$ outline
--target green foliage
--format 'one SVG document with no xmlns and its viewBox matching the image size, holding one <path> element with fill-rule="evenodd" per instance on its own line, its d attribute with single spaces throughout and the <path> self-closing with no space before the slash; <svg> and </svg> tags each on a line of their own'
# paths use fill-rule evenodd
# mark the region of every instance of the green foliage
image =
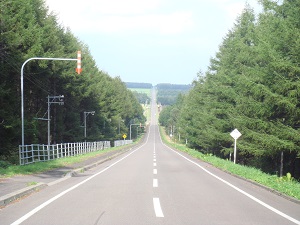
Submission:
<svg viewBox="0 0 300 225">
<path fill-rule="evenodd" d="M 281 177 L 277 180 L 280 182 L 284 182 L 282 181 L 288 182 L 292 182 L 294 179 L 291 174 L 291 173 L 288 172 L 286 175 L 286 176 Z"/>
<path fill-rule="evenodd" d="M 120 79 L 111 77 L 98 68 L 87 46 L 76 38 L 70 31 L 59 25 L 55 16 L 48 9 L 43 0 L 25 0 L 15 1 L 1 0 L 0 27 L 0 68 L 1 72 L 0 95 L 0 157 L 6 160 L 13 158 L 18 153 L 18 146 L 21 142 L 20 95 L 20 70 L 23 63 L 32 57 L 76 58 L 77 49 L 82 51 L 82 66 L 83 72 L 79 75 L 75 73 L 76 62 L 72 61 L 33 60 L 27 63 L 24 68 L 24 100 L 25 134 L 25 144 L 40 143 L 47 143 L 47 122 L 35 119 L 47 116 L 47 96 L 65 95 L 64 105 L 51 104 L 51 143 L 84 141 L 84 132 L 82 127 L 84 119 L 84 111 L 96 111 L 95 115 L 87 118 L 87 141 L 120 139 L 118 132 L 119 123 L 121 133 L 128 133 L 129 122 L 134 118 L 140 122 L 145 121 L 142 108 L 134 96 Z"/>
<path fill-rule="evenodd" d="M 10 163 L 6 161 L 0 160 L 0 168 L 4 168 L 2 169 L 8 168 L 11 164 Z"/>
<path fill-rule="evenodd" d="M 148 83 L 144 83 L 130 82 L 129 82 L 124 83 L 126 84 L 127 88 L 132 89 L 152 89 L 153 85 L 152 87 L 152 84 Z"/>
<path fill-rule="evenodd" d="M 156 85 L 157 93 L 157 102 L 162 105 L 173 105 L 175 104 L 179 94 L 186 94 L 191 89 L 191 85 L 184 85 L 166 84 L 158 84 Z"/>
<path fill-rule="evenodd" d="M 300 200 L 300 183 L 293 179 L 288 172 L 287 177 L 279 178 L 275 175 L 271 175 L 263 172 L 259 169 L 247 166 L 236 164 L 234 164 L 230 161 L 222 159 L 211 154 L 204 154 L 194 149 L 189 148 L 184 145 L 180 144 L 173 143 L 168 140 L 165 130 L 160 129 L 161 136 L 163 141 L 168 145 L 179 150 L 188 154 L 196 158 L 209 163 L 214 166 L 220 169 L 243 178 L 250 180 L 263 185 L 272 189 L 279 191 L 279 192 L 295 198 Z"/>
<path fill-rule="evenodd" d="M 137 89 L 139 88 L 134 89 L 130 88 L 129 90 L 131 90 L 136 98 L 137 98 L 139 103 L 142 104 L 150 104 L 151 98 L 151 89 Z"/>
<path fill-rule="evenodd" d="M 280 5 L 272 1 L 264 0 L 260 1 L 265 10 L 256 17 L 250 6 L 246 6 L 244 11 L 237 20 L 232 30 L 230 30 L 224 39 L 215 57 L 211 59 L 209 70 L 205 73 L 199 72 L 198 79 L 194 82 L 193 87 L 184 100 L 161 113 L 164 126 L 169 129 L 166 121 L 172 120 L 174 126 L 179 127 L 182 139 L 188 140 L 188 145 L 205 153 L 210 153 L 226 159 L 233 150 L 233 140 L 229 134 L 235 127 L 243 134 L 238 141 L 238 163 L 251 166 L 255 166 L 268 172 L 274 173 L 279 170 L 280 159 L 279 154 L 284 151 L 284 170 L 292 172 L 296 178 L 300 178 L 299 167 L 300 141 L 299 128 L 300 109 L 299 105 L 300 87 L 299 77 L 300 73 L 299 61 L 300 57 L 300 31 L 299 16 L 296 12 L 299 7 L 299 1 L 283 1 Z M 179 110 L 178 116 L 174 121 L 172 110 Z"/>
</svg>

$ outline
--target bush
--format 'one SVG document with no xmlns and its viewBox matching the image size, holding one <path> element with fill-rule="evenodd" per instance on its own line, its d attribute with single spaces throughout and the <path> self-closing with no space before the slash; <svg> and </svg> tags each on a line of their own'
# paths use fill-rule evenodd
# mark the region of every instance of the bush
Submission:
<svg viewBox="0 0 300 225">
<path fill-rule="evenodd" d="M 5 168 L 3 169 L 10 167 L 8 166 L 12 166 L 10 165 L 12 164 L 7 161 L 0 160 L 0 168 Z"/>
</svg>

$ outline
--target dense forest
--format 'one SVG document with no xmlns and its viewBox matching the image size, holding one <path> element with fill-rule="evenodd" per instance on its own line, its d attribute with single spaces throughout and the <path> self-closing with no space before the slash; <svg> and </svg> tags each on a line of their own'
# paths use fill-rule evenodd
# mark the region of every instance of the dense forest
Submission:
<svg viewBox="0 0 300 225">
<path fill-rule="evenodd" d="M 173 105 L 176 103 L 176 99 L 177 99 L 179 95 L 189 93 L 187 92 L 191 89 L 191 85 L 173 84 L 161 83 L 163 84 L 158 84 L 154 87 L 157 89 L 157 100 L 158 104 L 165 106 L 169 105 Z"/>
<path fill-rule="evenodd" d="M 0 12 L 0 69 L 1 73 L 0 92 L 0 160 L 6 160 L 12 162 L 17 162 L 18 152 L 18 147 L 21 142 L 20 81 L 20 72 L 22 64 L 31 57 L 64 58 L 77 58 L 77 49 L 82 51 L 82 74 L 75 73 L 76 61 L 31 60 L 24 68 L 24 100 L 25 144 L 41 143 L 47 144 L 47 122 L 35 118 L 47 118 L 47 96 L 55 96 L 64 95 L 64 105 L 51 104 L 51 143 L 71 142 L 84 141 L 84 135 L 83 122 L 84 112 L 95 111 L 95 115 L 90 115 L 87 119 L 87 141 L 121 139 L 121 135 L 128 132 L 129 125 L 134 119 L 136 123 L 145 121 L 142 108 L 133 94 L 118 77 L 113 78 L 98 68 L 87 46 L 75 37 L 70 30 L 58 24 L 56 16 L 49 11 L 43 0 L 20 0 L 16 1 L 2 0 Z"/>
<path fill-rule="evenodd" d="M 259 15 L 255 15 L 253 10 L 248 4 L 237 20 L 233 27 L 224 38 L 215 56 L 211 59 L 209 68 L 205 73 L 199 72 L 197 80 L 193 84 L 191 91 L 186 96 L 180 95 L 175 105 L 165 108 L 160 114 L 160 123 L 166 127 L 168 131 L 172 129 L 173 137 L 181 136 L 181 140 L 187 141 L 188 145 L 204 153 L 216 155 L 228 160 L 233 149 L 233 139 L 229 133 L 236 128 L 243 134 L 237 141 L 237 163 L 259 168 L 266 172 L 278 175 L 282 164 L 284 174 L 289 172 L 296 178 L 300 178 L 300 110 L 299 106 L 300 94 L 300 0 L 292 0 L 275 1 L 267 0 L 260 0 L 263 10 Z"/>
<path fill-rule="evenodd" d="M 128 88 L 136 88 L 151 89 L 153 87 L 152 84 L 148 83 L 144 83 L 130 82 L 126 82 L 127 89 Z"/>
<path fill-rule="evenodd" d="M 182 94 L 186 94 L 191 89 L 192 85 L 178 84 L 164 83 L 160 83 L 154 86 L 151 85 L 153 84 L 146 83 L 142 83 L 126 82 L 126 86 L 130 89 L 132 89 L 134 94 L 139 100 L 140 103 L 143 104 L 147 101 L 149 102 L 150 98 L 144 93 L 139 92 L 133 89 L 150 89 L 155 88 L 157 91 L 157 103 L 160 105 L 166 106 L 170 105 L 174 105 L 176 102 L 177 97 Z"/>
<path fill-rule="evenodd" d="M 134 91 L 132 91 L 134 95 L 138 100 L 140 104 L 145 104 L 143 105 L 150 104 L 151 100 L 151 99 L 147 93 L 143 93 L 136 91 L 132 90 Z"/>
</svg>

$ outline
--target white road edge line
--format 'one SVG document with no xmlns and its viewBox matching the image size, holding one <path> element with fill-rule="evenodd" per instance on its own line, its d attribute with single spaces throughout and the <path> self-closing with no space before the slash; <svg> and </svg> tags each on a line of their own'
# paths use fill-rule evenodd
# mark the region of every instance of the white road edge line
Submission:
<svg viewBox="0 0 300 225">
<path fill-rule="evenodd" d="M 55 196 L 50 199 L 32 210 L 14 222 L 10 225 L 18 225 L 20 224 L 29 218 L 42 209 L 51 203 L 58 199 L 64 195 L 80 186 L 88 181 L 101 174 L 107 170 L 114 166 L 140 149 L 148 142 L 150 132 L 148 132 L 148 134 L 146 142 L 135 150 L 125 156 L 107 167 L 99 172 L 86 179 L 79 183 L 66 190 Z"/>
<path fill-rule="evenodd" d="M 260 200 L 248 193 L 242 190 L 234 185 L 223 179 L 212 173 L 200 165 L 177 152 L 162 142 L 165 146 L 174 152 L 188 161 L 192 163 L 200 168 L 207 173 L 224 183 L 246 196 L 263 206 L 277 214 L 298 225 L 300 225 L 300 221 L 295 219 L 288 215 L 282 212 L 271 206 Z"/>
<path fill-rule="evenodd" d="M 157 179 L 153 179 L 153 187 L 156 187 L 154 188 L 158 187 L 158 180 Z"/>
<path fill-rule="evenodd" d="M 159 198 L 153 198 L 153 203 L 156 216 L 157 217 L 164 217 L 164 215 L 162 211 Z"/>
</svg>

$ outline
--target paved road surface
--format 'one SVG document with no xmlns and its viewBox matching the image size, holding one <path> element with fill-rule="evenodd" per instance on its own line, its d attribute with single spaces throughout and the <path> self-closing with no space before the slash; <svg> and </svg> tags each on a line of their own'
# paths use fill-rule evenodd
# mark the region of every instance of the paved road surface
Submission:
<svg viewBox="0 0 300 225">
<path fill-rule="evenodd" d="M 300 224 L 300 205 L 287 200 L 257 186 L 223 172 L 209 165 L 166 147 L 161 141 L 155 116 L 155 105 L 152 105 L 153 111 L 151 124 L 144 144 L 110 161 L 104 163 L 95 168 L 57 184 L 53 185 L 18 202 L 10 205 L 0 211 L 0 224 L 52 224 L 109 225 L 150 225 L 154 224 L 171 225 L 200 225 L 218 225 L 222 224 L 235 225 L 247 224 L 260 225 L 271 225 Z"/>
</svg>

